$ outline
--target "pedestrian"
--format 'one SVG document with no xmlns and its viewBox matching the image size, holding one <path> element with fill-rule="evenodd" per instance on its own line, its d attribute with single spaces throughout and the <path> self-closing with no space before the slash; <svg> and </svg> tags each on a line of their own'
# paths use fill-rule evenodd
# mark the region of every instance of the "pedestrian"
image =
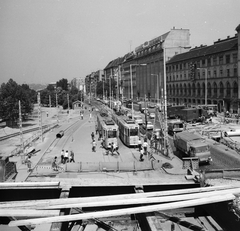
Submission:
<svg viewBox="0 0 240 231">
<path fill-rule="evenodd" d="M 138 147 L 139 151 L 140 152 L 142 145 L 141 138 L 139 137 L 138 143 Z"/>
<path fill-rule="evenodd" d="M 111 152 L 113 156 L 114 149 L 114 145 L 112 141 L 111 146 Z"/>
<path fill-rule="evenodd" d="M 83 121 L 83 114 L 84 113 L 80 112 L 80 116 Z"/>
<path fill-rule="evenodd" d="M 52 168 L 54 171 L 58 171 L 57 158 L 57 156 L 55 156 L 52 163 Z"/>
<path fill-rule="evenodd" d="M 104 147 L 103 144 L 103 138 L 101 136 L 100 141 L 100 142 L 102 149 Z"/>
<path fill-rule="evenodd" d="M 111 150 L 111 143 L 109 143 L 107 147 L 106 154 L 107 156 Z"/>
<path fill-rule="evenodd" d="M 120 155 L 120 153 L 118 151 L 118 147 L 116 143 L 114 143 L 113 146 L 114 152 L 115 150 L 117 154 Z"/>
<path fill-rule="evenodd" d="M 95 130 L 96 136 L 98 133 L 98 127 L 96 123 Z"/>
<path fill-rule="evenodd" d="M 48 118 L 48 112 L 46 112 L 47 116 Z"/>
<path fill-rule="evenodd" d="M 91 121 L 92 115 L 90 111 L 89 116 L 89 123 Z"/>
<path fill-rule="evenodd" d="M 92 142 L 95 138 L 94 132 L 93 131 L 91 134 Z"/>
<path fill-rule="evenodd" d="M 61 154 L 61 163 L 64 164 L 65 163 L 64 158 L 64 154 Z"/>
<path fill-rule="evenodd" d="M 67 149 L 64 155 L 64 163 L 67 163 L 69 160 L 69 154 Z"/>
<path fill-rule="evenodd" d="M 30 172 L 32 170 L 31 167 L 32 163 L 30 159 L 32 158 L 30 157 L 32 156 L 28 155 L 25 161 L 25 163 L 26 163 L 28 168 L 28 172 Z"/>
<path fill-rule="evenodd" d="M 74 157 L 74 153 L 71 149 L 70 156 L 70 163 L 73 162 L 75 163 Z"/>
<path fill-rule="evenodd" d="M 139 161 L 141 162 L 144 161 L 144 152 L 142 147 L 140 150 L 140 157 Z"/>
<path fill-rule="evenodd" d="M 94 139 L 92 142 L 92 152 L 96 152 L 96 143 Z"/>
<path fill-rule="evenodd" d="M 147 153 L 147 147 L 148 145 L 147 141 L 144 141 L 142 146 L 143 146 L 145 156 Z"/>
<path fill-rule="evenodd" d="M 101 140 L 102 138 L 102 133 L 100 129 L 99 132 L 99 136 L 98 140 Z"/>
</svg>

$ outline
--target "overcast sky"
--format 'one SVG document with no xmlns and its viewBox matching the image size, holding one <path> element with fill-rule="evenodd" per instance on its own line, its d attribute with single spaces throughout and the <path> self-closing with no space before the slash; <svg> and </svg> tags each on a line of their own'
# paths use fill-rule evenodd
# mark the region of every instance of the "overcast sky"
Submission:
<svg viewBox="0 0 240 231">
<path fill-rule="evenodd" d="M 240 0 L 113 0 L 0 0 L 0 84 L 7 81 L 11 78 L 19 84 L 26 83 L 40 83 L 45 84 L 65 78 L 69 80 L 80 77 L 84 77 L 94 71 L 105 68 L 111 60 L 121 57 L 141 44 L 167 32 L 172 28 L 182 28 L 190 30 L 190 43 L 192 47 L 203 44 L 210 45 L 219 38 L 223 39 L 236 34 L 235 28 L 240 24 Z"/>
</svg>

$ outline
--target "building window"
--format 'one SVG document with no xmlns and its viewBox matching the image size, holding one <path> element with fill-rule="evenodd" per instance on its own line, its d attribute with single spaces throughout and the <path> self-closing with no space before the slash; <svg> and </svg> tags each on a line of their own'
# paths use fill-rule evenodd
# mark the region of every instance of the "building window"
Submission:
<svg viewBox="0 0 240 231">
<path fill-rule="evenodd" d="M 217 77 L 217 71 L 215 69 L 213 73 L 214 77 Z"/>
<path fill-rule="evenodd" d="M 233 53 L 232 55 L 233 59 L 233 63 L 236 63 L 237 61 L 237 53 Z"/>
<path fill-rule="evenodd" d="M 202 66 L 205 66 L 205 59 L 203 59 L 202 62 Z"/>
<path fill-rule="evenodd" d="M 208 77 L 211 77 L 211 71 L 209 69 L 208 73 Z"/>
<path fill-rule="evenodd" d="M 220 72 L 220 76 L 221 78 L 223 74 L 223 70 L 221 68 Z"/>
<path fill-rule="evenodd" d="M 211 60 L 210 56 L 207 60 L 207 65 L 210 66 L 211 66 Z"/>
<path fill-rule="evenodd" d="M 230 55 L 226 55 L 226 64 L 229 64 L 230 62 Z"/>
<path fill-rule="evenodd" d="M 227 77 L 230 77 L 230 69 L 227 69 Z"/>
<path fill-rule="evenodd" d="M 217 57 L 213 57 L 213 64 L 214 66 L 217 65 Z"/>
<path fill-rule="evenodd" d="M 234 68 L 234 75 L 236 78 L 237 74 L 237 68 Z"/>
<path fill-rule="evenodd" d="M 223 56 L 219 56 L 219 63 L 220 65 L 223 64 Z"/>
</svg>

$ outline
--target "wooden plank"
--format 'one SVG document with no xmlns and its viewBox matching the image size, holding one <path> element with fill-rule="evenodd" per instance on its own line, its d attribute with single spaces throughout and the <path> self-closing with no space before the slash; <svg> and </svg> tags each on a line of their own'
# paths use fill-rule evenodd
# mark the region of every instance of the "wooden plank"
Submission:
<svg viewBox="0 0 240 231">
<path fill-rule="evenodd" d="M 39 224 L 55 222 L 62 222 L 87 219 L 102 218 L 116 216 L 128 215 L 135 214 L 150 212 L 158 211 L 175 209 L 180 208 L 196 206 L 201 205 L 221 202 L 226 201 L 230 201 L 236 198 L 233 194 L 227 194 L 225 195 L 217 196 L 205 198 L 196 199 L 185 201 L 176 202 L 168 203 L 157 205 L 153 205 L 137 207 L 122 209 L 111 210 L 105 211 L 95 212 L 91 212 L 83 214 L 69 215 L 55 217 L 41 218 L 32 219 L 15 221 L 11 221 L 8 226 L 36 225 Z"/>
<path fill-rule="evenodd" d="M 55 209 L 72 208 L 76 208 L 81 207 L 79 208 L 94 207 L 114 206 L 117 205 L 131 205 L 144 204 L 159 203 L 163 203 L 177 201 L 189 200 L 193 199 L 211 197 L 209 196 L 214 196 L 223 195 L 231 193 L 232 194 L 236 194 L 240 193 L 240 188 L 236 189 L 233 189 L 217 191 L 199 193 L 178 195 L 160 197 L 144 198 L 129 199 L 121 200 L 104 201 L 92 202 L 80 203 L 70 204 L 54 205 L 50 206 L 40 207 L 40 209 Z M 34 207 L 37 209 L 39 208 Z"/>
<path fill-rule="evenodd" d="M 43 210 L 25 209 L 3 209 L 5 210 L 0 210 L 0 217 L 44 217 L 55 216 L 59 216 L 59 210 L 47 210 L 41 211 Z"/>
<path fill-rule="evenodd" d="M 100 200 L 95 202 L 75 203 L 73 204 L 69 203 L 65 203 L 60 205 L 40 206 L 35 206 L 23 207 L 21 208 L 50 209 L 78 208 L 95 207 L 113 206 L 128 205 L 148 204 L 155 203 L 163 203 L 170 202 L 187 200 L 200 198 L 204 198 L 212 196 L 216 196 L 223 195 L 231 193 L 232 194 L 236 194 L 240 193 L 240 188 L 236 188 L 238 189 L 232 189 L 216 191 L 199 193 L 186 194 L 169 196 L 156 197 L 146 198 L 126 199 L 122 200 L 118 200 L 104 201 Z"/>
<path fill-rule="evenodd" d="M 39 200 L 17 201 L 0 202 L 0 209 L 14 207 L 14 208 L 18 207 L 43 206 L 41 207 L 55 205 L 79 203 L 99 201 L 123 200 L 141 198 L 153 197 L 162 196 L 178 195 L 185 194 L 196 193 L 214 191 L 225 190 L 223 189 L 239 188 L 239 186 L 230 185 L 226 185 L 224 186 L 218 186 L 210 187 L 196 188 L 190 189 L 172 190 L 162 191 L 143 193 L 123 194 L 119 195 L 105 196 L 86 197 L 78 198 L 70 198 Z"/>
<path fill-rule="evenodd" d="M 4 183 L 0 183 L 0 189 L 5 189 L 3 188 L 8 189 L 14 188 L 31 187 L 59 187 L 60 183 L 61 182 L 2 182 Z"/>
</svg>

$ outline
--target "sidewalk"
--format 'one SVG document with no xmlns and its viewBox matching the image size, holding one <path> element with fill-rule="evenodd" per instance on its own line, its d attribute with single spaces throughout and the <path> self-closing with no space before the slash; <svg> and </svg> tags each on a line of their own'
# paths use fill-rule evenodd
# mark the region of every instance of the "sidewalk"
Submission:
<svg viewBox="0 0 240 231">
<path fill-rule="evenodd" d="M 59 126 L 49 132 L 45 133 L 43 136 L 43 143 L 39 138 L 35 143 L 34 147 L 35 146 L 36 154 L 31 156 L 31 168 L 34 169 L 34 168 L 39 162 L 44 154 L 47 150 L 50 145 L 56 137 L 56 135 L 60 130 L 64 130 L 69 127 L 72 123 L 75 123 L 78 118 L 79 114 L 77 114 L 72 117 L 71 117 L 70 121 L 66 118 L 63 117 L 61 121 L 59 121 Z M 21 156 L 15 156 L 10 158 L 10 161 L 16 162 L 17 174 L 15 180 L 17 182 L 24 182 L 30 174 L 31 172 L 28 171 L 28 167 L 27 164 L 22 163 L 22 159 Z"/>
</svg>

